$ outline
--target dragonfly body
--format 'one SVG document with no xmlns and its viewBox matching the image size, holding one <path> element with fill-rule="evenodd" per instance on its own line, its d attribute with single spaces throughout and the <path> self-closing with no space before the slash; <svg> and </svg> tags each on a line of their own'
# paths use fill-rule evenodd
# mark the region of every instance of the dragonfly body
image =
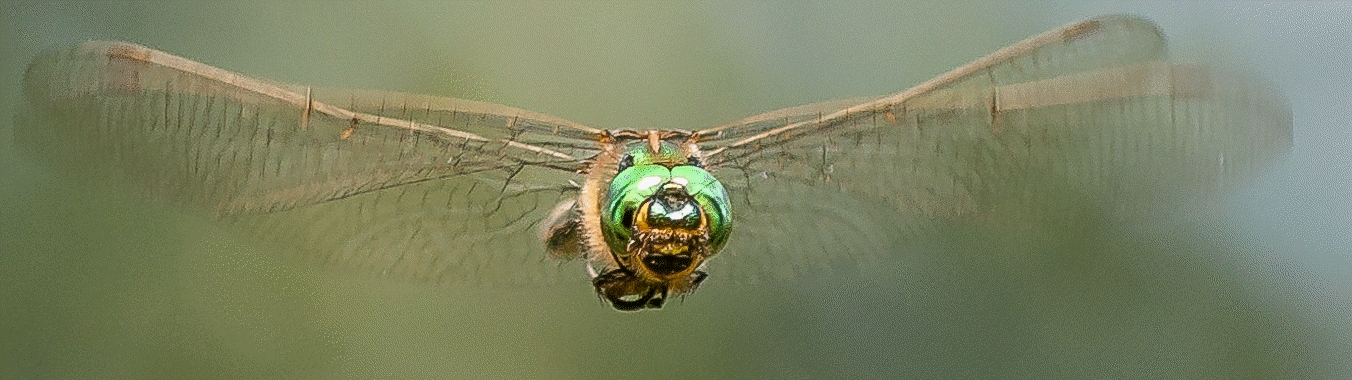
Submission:
<svg viewBox="0 0 1352 380">
<path fill-rule="evenodd" d="M 1204 68 L 1168 61 L 1163 37 L 1151 22 L 1128 16 L 1106 16 L 1072 24 L 1022 41 L 897 94 L 792 107 L 696 131 L 604 130 L 521 109 L 473 101 L 383 92 L 320 89 L 259 80 L 130 43 L 94 42 L 36 57 L 24 77 L 26 99 L 15 141 L 64 170 L 129 182 L 160 198 L 196 207 L 320 263 L 433 282 L 482 279 L 530 282 L 556 271 L 556 260 L 585 260 L 596 292 L 622 311 L 661 307 L 668 297 L 690 293 L 713 272 L 733 277 L 791 273 L 805 262 L 880 255 L 856 229 L 908 217 L 883 229 L 901 235 L 935 219 L 1004 218 L 1022 221 L 1059 216 L 1038 186 L 1053 186 L 1127 208 L 1127 200 L 1152 199 L 1170 190 L 1204 193 L 1272 162 L 1289 147 L 1292 121 L 1284 99 L 1255 82 L 1214 75 Z M 725 248 L 737 257 L 710 261 Z"/>
</svg>

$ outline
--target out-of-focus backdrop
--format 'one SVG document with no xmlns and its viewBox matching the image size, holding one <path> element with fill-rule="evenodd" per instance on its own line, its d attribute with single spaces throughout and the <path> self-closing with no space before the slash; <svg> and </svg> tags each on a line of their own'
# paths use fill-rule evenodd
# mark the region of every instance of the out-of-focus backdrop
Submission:
<svg viewBox="0 0 1352 380">
<path fill-rule="evenodd" d="M 1341 4 L 981 2 L 927 3 L 523 3 L 157 2 L 153 3 L 0 3 L 0 301 L 0 378 L 458 378 L 476 377 L 612 378 L 859 377 L 1066 378 L 1338 378 L 1352 374 L 1352 305 L 1352 93 L 1352 6 Z M 476 99 L 545 112 L 600 128 L 700 128 L 776 108 L 824 100 L 895 92 L 1032 34 L 1102 13 L 1134 13 L 1154 19 L 1169 37 L 1175 58 L 1234 64 L 1257 71 L 1286 92 L 1294 115 L 1294 145 L 1288 161 L 1246 186 L 1225 191 L 1210 202 L 1145 223 L 1095 225 L 1040 243 L 951 230 L 938 241 L 896 253 L 875 278 L 820 275 L 749 287 L 715 282 L 662 311 L 622 315 L 595 301 L 579 270 L 578 284 L 534 289 L 417 285 L 294 267 L 261 246 L 193 215 L 137 202 L 123 190 L 68 191 L 64 179 L 21 154 L 10 133 L 24 67 L 37 52 L 89 39 L 127 40 L 252 76 L 320 86 L 390 90 Z"/>
</svg>

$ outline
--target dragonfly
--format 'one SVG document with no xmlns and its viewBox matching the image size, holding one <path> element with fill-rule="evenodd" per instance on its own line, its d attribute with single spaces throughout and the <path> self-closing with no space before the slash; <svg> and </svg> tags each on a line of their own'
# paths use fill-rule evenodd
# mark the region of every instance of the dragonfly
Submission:
<svg viewBox="0 0 1352 380">
<path fill-rule="evenodd" d="M 1276 161 L 1291 145 L 1291 114 L 1283 96 L 1261 83 L 1199 65 L 1170 61 L 1163 33 L 1147 19 L 1113 14 L 1076 22 L 1016 43 L 898 93 L 788 107 L 703 129 L 600 129 L 537 112 L 477 101 L 390 92 L 318 88 L 254 78 L 132 43 L 93 41 L 39 55 L 25 72 L 16 141 L 36 157 L 85 179 L 127 183 L 150 196 L 201 211 L 318 264 L 402 279 L 435 282 L 533 283 L 555 277 L 565 263 L 580 262 L 596 294 L 618 311 L 659 309 L 671 298 L 689 295 L 715 273 L 749 278 L 790 276 L 815 262 L 844 259 L 862 262 L 886 253 L 864 228 L 906 236 L 938 221 L 1055 215 L 1039 186 L 1050 183 L 1117 204 L 1160 196 L 1165 190 L 1206 193 Z M 726 249 L 731 257 L 712 260 Z"/>
</svg>

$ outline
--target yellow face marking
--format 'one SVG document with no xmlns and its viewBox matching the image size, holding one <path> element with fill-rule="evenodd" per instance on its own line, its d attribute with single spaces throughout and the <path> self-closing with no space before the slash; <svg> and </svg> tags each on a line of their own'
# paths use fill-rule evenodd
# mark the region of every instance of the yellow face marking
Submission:
<svg viewBox="0 0 1352 380">
<path fill-rule="evenodd" d="M 672 256 L 684 254 L 688 251 L 688 245 L 679 243 L 669 243 L 658 245 L 653 247 L 656 252 L 663 255 L 668 255 Z"/>
</svg>

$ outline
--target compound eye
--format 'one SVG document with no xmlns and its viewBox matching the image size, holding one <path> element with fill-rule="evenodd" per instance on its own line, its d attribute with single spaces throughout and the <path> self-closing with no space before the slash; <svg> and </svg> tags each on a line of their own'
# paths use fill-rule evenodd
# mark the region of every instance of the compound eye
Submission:
<svg viewBox="0 0 1352 380">
<path fill-rule="evenodd" d="M 618 171 L 623 171 L 628 168 L 633 166 L 634 162 L 634 157 L 630 154 L 625 154 L 620 160 L 618 166 Z"/>
<path fill-rule="evenodd" d="M 703 167 L 703 165 L 701 161 L 698 157 L 694 156 L 691 156 L 687 158 L 687 160 L 686 165 L 698 167 Z"/>
</svg>

